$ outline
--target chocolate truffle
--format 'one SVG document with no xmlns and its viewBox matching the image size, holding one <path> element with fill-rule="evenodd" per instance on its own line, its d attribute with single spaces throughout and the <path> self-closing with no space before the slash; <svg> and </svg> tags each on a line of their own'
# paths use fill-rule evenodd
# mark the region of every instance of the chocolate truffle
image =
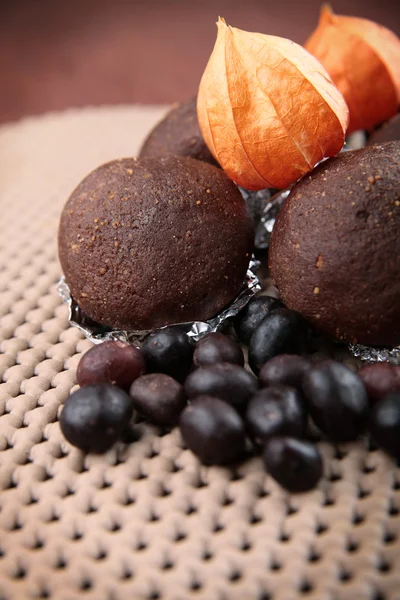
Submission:
<svg viewBox="0 0 400 600">
<path fill-rule="evenodd" d="M 390 141 L 400 140 L 400 114 L 397 114 L 389 120 L 383 124 L 379 128 L 372 132 L 368 140 L 367 145 L 378 143 L 382 143 Z"/>
<path fill-rule="evenodd" d="M 345 152 L 319 165 L 310 175 L 305 177 L 294 187 L 279 214 L 272 234 L 269 261 L 273 278 L 280 292 L 281 298 L 288 307 L 297 311 L 322 331 L 338 340 L 376 345 L 394 345 L 400 342 L 400 142 L 390 142 L 351 152 Z"/>
<path fill-rule="evenodd" d="M 171 323 L 208 319 L 217 313 L 235 297 L 243 284 L 253 245 L 253 227 L 244 201 L 239 191 L 221 169 L 188 157 L 169 156 L 159 158 L 127 159 L 116 160 L 101 166 L 87 176 L 73 192 L 62 212 L 59 230 L 59 254 L 61 265 L 73 296 L 85 313 L 95 321 L 116 328 L 135 330 L 153 329 Z"/>
<path fill-rule="evenodd" d="M 204 140 L 199 127 L 196 107 L 197 99 L 195 97 L 186 102 L 173 106 L 164 119 L 155 126 L 146 139 L 139 154 L 140 157 L 163 156 L 170 153 L 182 156 L 188 156 L 215 165 L 219 165 L 210 152 Z"/>
</svg>

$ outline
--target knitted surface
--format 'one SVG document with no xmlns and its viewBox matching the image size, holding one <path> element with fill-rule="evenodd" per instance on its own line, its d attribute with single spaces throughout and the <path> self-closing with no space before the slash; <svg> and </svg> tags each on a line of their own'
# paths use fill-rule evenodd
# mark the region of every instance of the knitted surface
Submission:
<svg viewBox="0 0 400 600">
<path fill-rule="evenodd" d="M 381 451 L 367 449 L 364 441 L 338 448 L 322 443 L 327 473 L 316 491 L 290 497 L 265 472 L 260 459 L 255 458 L 235 469 L 201 467 L 194 455 L 184 448 L 177 429 L 161 437 L 155 428 L 143 425 L 141 438 L 128 446 L 118 445 L 103 456 L 84 455 L 64 441 L 57 418 L 61 406 L 76 383 L 75 374 L 80 355 L 91 346 L 78 330 L 69 326 L 65 307 L 54 290 L 60 274 L 56 246 L 58 220 L 61 208 L 74 187 L 90 170 L 109 159 L 134 155 L 147 131 L 164 112 L 162 108 L 120 107 L 71 111 L 0 127 L 0 377 L 0 600 L 43 598 L 66 600 L 278 600 L 400 600 L 400 473 Z"/>
</svg>

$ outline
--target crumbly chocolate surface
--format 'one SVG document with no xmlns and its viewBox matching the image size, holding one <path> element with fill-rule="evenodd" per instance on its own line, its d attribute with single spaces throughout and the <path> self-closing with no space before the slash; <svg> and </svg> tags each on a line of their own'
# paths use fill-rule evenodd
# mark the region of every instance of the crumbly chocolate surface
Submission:
<svg viewBox="0 0 400 600">
<path fill-rule="evenodd" d="M 188 156 L 215 165 L 219 165 L 210 152 L 204 140 L 199 127 L 196 106 L 197 98 L 195 97 L 187 101 L 174 106 L 168 113 L 165 118 L 154 127 L 147 137 L 140 151 L 140 157 L 157 156 L 163 156 L 170 153 L 183 156 Z"/>
<path fill-rule="evenodd" d="M 62 212 L 59 230 L 59 255 L 62 267 L 73 296 L 87 315 L 96 321 L 113 327 L 132 329 L 152 329 L 169 323 L 208 319 L 217 313 L 235 297 L 242 285 L 253 246 L 253 226 L 244 201 L 236 187 L 220 169 L 190 158 L 170 155 L 163 158 L 121 159 L 103 165 L 88 175 L 73 192 Z"/>
<path fill-rule="evenodd" d="M 400 142 L 389 142 L 385 144 L 371 146 L 357 151 L 344 153 L 323 163 L 295 186 L 278 216 L 271 240 L 269 259 L 272 274 L 285 305 L 300 312 L 320 329 L 338 340 L 377 345 L 400 344 Z"/>
</svg>

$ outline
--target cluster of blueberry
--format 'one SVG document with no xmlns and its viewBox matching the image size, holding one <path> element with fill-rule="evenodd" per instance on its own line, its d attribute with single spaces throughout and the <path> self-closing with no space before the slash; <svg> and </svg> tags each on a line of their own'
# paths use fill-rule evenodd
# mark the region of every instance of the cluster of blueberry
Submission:
<svg viewBox="0 0 400 600">
<path fill-rule="evenodd" d="M 148 421 L 166 429 L 179 425 L 185 445 L 196 454 L 202 463 L 224 465 L 239 461 L 256 452 L 262 453 L 267 472 L 290 492 L 302 492 L 313 488 L 323 474 L 323 461 L 317 446 L 313 443 L 312 422 L 324 436 L 335 443 L 352 441 L 367 431 L 379 446 L 396 458 L 400 458 L 400 366 L 383 363 L 368 365 L 355 373 L 341 363 L 330 360 L 312 360 L 306 354 L 310 331 L 299 314 L 284 307 L 280 301 L 265 295 L 252 299 L 233 322 L 237 338 L 248 347 L 248 360 L 252 373 L 244 367 L 244 356 L 241 346 L 233 337 L 220 333 L 210 333 L 194 344 L 184 332 L 172 326 L 151 333 L 141 349 L 123 342 L 105 342 L 92 348 L 81 358 L 76 377 L 81 388 L 67 399 L 60 417 L 61 429 L 69 442 L 85 451 L 104 452 L 125 435 L 134 413 Z"/>
</svg>

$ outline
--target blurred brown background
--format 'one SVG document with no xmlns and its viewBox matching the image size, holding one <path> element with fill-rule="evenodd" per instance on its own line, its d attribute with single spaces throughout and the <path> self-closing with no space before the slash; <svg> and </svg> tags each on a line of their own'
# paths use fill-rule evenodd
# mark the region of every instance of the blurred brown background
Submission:
<svg viewBox="0 0 400 600">
<path fill-rule="evenodd" d="M 242 0 L 141 0 L 0 0 L 0 122 L 15 120 L 23 116 L 76 106 L 122 103 L 168 103 L 188 97 L 196 92 L 199 80 L 213 46 L 216 34 L 215 22 L 219 14 L 230 24 L 244 29 L 288 37 L 302 44 L 317 23 L 320 0 Z M 395 0 L 333 0 L 332 5 L 336 12 L 369 18 L 389 27 L 400 35 L 400 12 Z"/>
</svg>

